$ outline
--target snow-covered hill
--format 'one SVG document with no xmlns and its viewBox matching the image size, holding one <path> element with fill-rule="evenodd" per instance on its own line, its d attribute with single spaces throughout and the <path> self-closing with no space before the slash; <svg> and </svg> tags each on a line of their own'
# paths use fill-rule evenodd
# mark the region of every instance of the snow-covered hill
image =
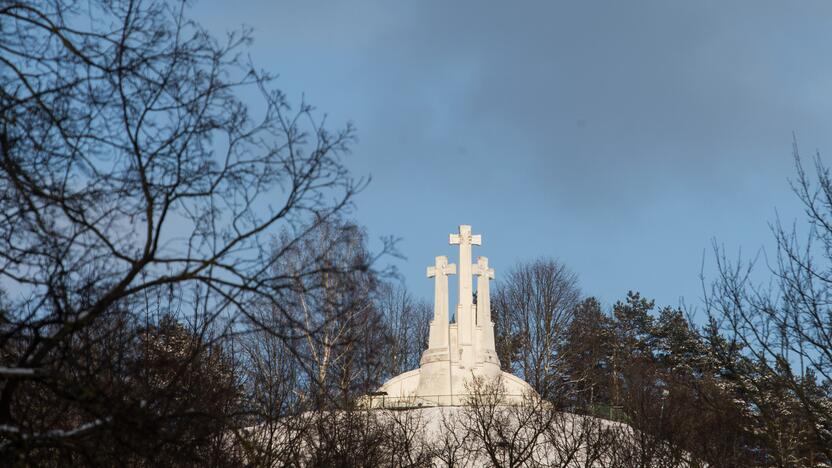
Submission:
<svg viewBox="0 0 832 468">
<path fill-rule="evenodd" d="M 353 466 L 450 466 L 468 467 L 489 466 L 541 466 L 566 468 L 660 466 L 664 467 L 691 466 L 691 462 L 684 451 L 637 431 L 625 424 L 592 417 L 556 411 L 539 404 L 520 406 L 485 405 L 419 408 L 404 410 L 379 409 L 348 411 L 311 412 L 270 425 L 257 426 L 242 432 L 240 441 L 247 447 L 249 460 L 260 466 L 314 466 L 338 464 Z"/>
</svg>

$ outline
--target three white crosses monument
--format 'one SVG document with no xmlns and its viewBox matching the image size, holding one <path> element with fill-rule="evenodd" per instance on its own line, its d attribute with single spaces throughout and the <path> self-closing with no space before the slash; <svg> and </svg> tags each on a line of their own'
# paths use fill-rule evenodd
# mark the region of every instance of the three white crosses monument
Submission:
<svg viewBox="0 0 832 468">
<path fill-rule="evenodd" d="M 419 368 L 393 377 L 381 386 L 372 404 L 396 405 L 439 406 L 464 404 L 472 389 L 472 379 L 477 378 L 489 381 L 498 381 L 502 384 L 507 402 L 522 399 L 523 395 L 533 393 L 531 387 L 523 380 L 511 374 L 502 372 L 495 347 L 494 325 L 491 319 L 489 281 L 494 278 L 494 270 L 488 266 L 488 258 L 480 256 L 472 265 L 472 246 L 482 246 L 482 235 L 473 235 L 470 225 L 460 225 L 458 234 L 450 234 L 449 244 L 459 246 L 459 291 L 455 323 L 449 323 L 448 275 L 457 274 L 457 267 L 444 256 L 436 256 L 435 265 L 427 268 L 427 276 L 435 280 L 434 313 L 430 326 L 428 349 L 422 355 Z M 472 275 L 477 275 L 477 302 L 473 301 Z"/>
</svg>

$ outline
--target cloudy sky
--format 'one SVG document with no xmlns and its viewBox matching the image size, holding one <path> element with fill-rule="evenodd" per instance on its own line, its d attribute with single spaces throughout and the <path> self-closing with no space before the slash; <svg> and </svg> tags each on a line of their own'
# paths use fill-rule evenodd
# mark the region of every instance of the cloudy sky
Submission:
<svg viewBox="0 0 832 468">
<path fill-rule="evenodd" d="M 697 304 L 701 297 L 699 267 L 714 239 L 732 254 L 752 255 L 763 247 L 771 252 L 770 222 L 777 216 L 789 222 L 802 216 L 787 183 L 793 174 L 792 131 L 807 157 L 817 150 L 832 155 L 832 2 L 790 2 L 548 1 L 544 2 L 466 1 L 208 1 L 197 2 L 191 12 L 204 26 L 219 34 L 244 24 L 254 28 L 255 42 L 250 53 L 256 64 L 280 75 L 276 85 L 297 101 L 303 95 L 335 124 L 352 121 L 359 131 L 349 163 L 356 175 L 372 175 L 372 185 L 358 197 L 355 217 L 375 237 L 389 233 L 403 238 L 399 248 L 408 259 L 397 264 L 408 285 L 419 297 L 432 298 L 432 282 L 423 276 L 436 255 L 456 256 L 446 237 L 459 224 L 471 224 L 484 241 L 474 253 L 489 257 L 499 276 L 518 261 L 544 256 L 556 257 L 579 274 L 583 290 L 609 304 L 635 289 L 663 305 Z M 713 272 L 706 254 L 705 274 Z"/>
</svg>

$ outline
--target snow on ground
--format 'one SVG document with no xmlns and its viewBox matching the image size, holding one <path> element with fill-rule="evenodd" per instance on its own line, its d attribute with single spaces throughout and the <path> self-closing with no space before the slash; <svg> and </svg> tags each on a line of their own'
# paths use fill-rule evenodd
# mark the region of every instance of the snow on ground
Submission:
<svg viewBox="0 0 832 468">
<path fill-rule="evenodd" d="M 311 453 L 316 450 L 327 450 L 321 439 L 329 439 L 337 432 L 366 435 L 367 431 L 345 431 L 348 425 L 367 424 L 378 429 L 382 435 L 377 443 L 391 447 L 388 456 L 390 467 L 403 463 L 401 459 L 432 460 L 433 466 L 448 466 L 452 458 L 456 467 L 493 466 L 495 458 L 503 466 L 609 467 L 630 465 L 637 460 L 654 460 L 664 466 L 690 466 L 685 451 L 655 441 L 625 424 L 592 417 L 522 406 L 474 407 L 467 406 L 418 408 L 403 410 L 374 409 L 370 410 L 306 413 L 269 429 L 261 426 L 248 428 L 248 434 L 281 453 Z M 301 436 L 299 421 L 315 429 Z M 274 465 L 279 465 L 282 457 L 278 453 Z"/>
</svg>

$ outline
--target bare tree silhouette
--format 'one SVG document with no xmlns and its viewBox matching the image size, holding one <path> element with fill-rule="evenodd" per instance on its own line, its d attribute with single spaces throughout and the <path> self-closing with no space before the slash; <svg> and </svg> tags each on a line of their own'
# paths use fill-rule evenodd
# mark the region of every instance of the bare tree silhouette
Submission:
<svg viewBox="0 0 832 468">
<path fill-rule="evenodd" d="M 143 420 L 124 424 L 128 414 L 144 413 L 153 394 L 120 411 L 109 411 L 119 388 L 136 378 L 122 363 L 134 352 L 142 330 L 159 325 L 164 316 L 185 324 L 194 352 L 179 356 L 181 368 L 192 369 L 206 350 L 223 348 L 229 336 L 256 330 L 286 342 L 316 333 L 281 300 L 302 279 L 324 273 L 330 266 L 314 261 L 279 270 L 280 261 L 312 232 L 346 209 L 366 181 L 353 179 L 341 161 L 354 134 L 351 127 L 329 132 L 306 102 L 291 108 L 284 94 L 270 88 L 271 76 L 247 61 L 244 51 L 251 39 L 249 30 L 238 31 L 219 42 L 186 17 L 185 2 L 127 1 L 78 2 L 70 1 L 5 2 L 0 7 L 0 198 L 0 276 L 4 290 L 0 330 L 0 453 L 22 456 L 55 447 L 92 462 L 96 456 L 94 439 L 114 427 L 136 428 L 136 437 L 152 437 L 155 431 L 139 429 L 145 422 L 190 417 L 201 410 L 184 404 L 160 405 Z M 115 340 L 89 360 L 90 340 Z M 254 111 L 238 96 L 256 92 L 258 107 Z M 109 383 L 83 378 L 111 368 Z M 267 323 L 256 312 L 266 306 L 274 313 Z M 34 404 L 50 408 L 49 415 L 31 410 Z M 365 271 L 367 263 L 347 266 Z M 205 382 L 194 391 L 209 391 Z"/>
</svg>

